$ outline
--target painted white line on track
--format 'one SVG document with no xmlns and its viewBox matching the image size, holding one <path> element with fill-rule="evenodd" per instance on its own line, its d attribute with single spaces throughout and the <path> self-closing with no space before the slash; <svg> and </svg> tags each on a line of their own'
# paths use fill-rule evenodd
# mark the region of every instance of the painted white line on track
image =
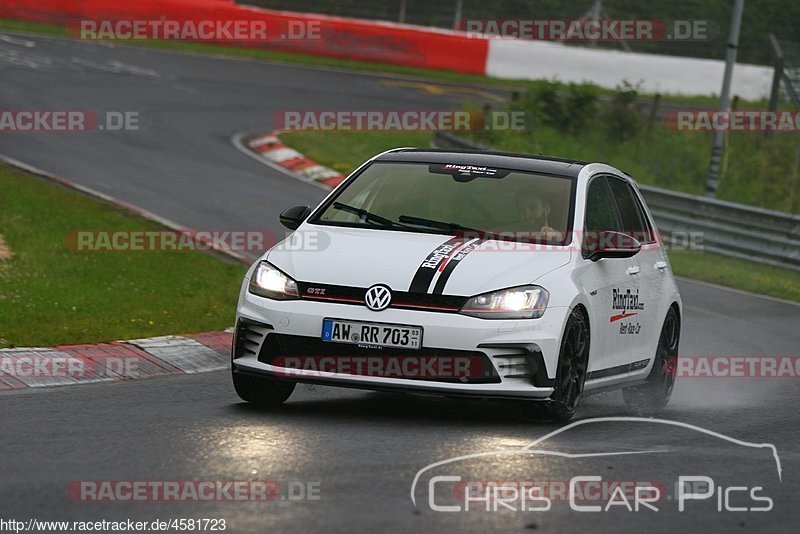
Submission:
<svg viewBox="0 0 800 534">
<path fill-rule="evenodd" d="M 7 43 L 22 46 L 28 48 L 32 48 L 36 46 L 36 43 L 33 41 L 22 39 L 15 38 L 7 35 L 0 35 L 0 40 Z"/>
</svg>

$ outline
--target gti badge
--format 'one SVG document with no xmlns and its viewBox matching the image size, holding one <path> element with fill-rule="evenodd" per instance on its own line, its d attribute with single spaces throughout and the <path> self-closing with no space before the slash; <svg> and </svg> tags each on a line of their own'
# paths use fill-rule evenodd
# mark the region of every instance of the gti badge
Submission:
<svg viewBox="0 0 800 534">
<path fill-rule="evenodd" d="M 365 303 L 368 308 L 374 311 L 380 311 L 386 309 L 391 302 L 391 292 L 390 288 L 384 285 L 378 284 L 370 287 L 365 294 Z"/>
</svg>

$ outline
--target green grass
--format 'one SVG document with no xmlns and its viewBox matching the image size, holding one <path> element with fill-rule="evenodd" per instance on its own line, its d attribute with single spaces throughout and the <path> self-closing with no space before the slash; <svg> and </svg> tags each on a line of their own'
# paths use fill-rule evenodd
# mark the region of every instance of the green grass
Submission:
<svg viewBox="0 0 800 534">
<path fill-rule="evenodd" d="M 291 53 L 265 49 L 229 46 L 188 41 L 138 40 L 136 41 L 114 41 L 114 45 L 151 47 L 169 50 L 284 63 L 336 68 L 365 72 L 384 73 L 416 78 L 432 82 L 456 83 L 462 85 L 477 85 L 494 86 L 524 92 L 541 81 L 505 79 L 450 71 L 435 70 L 374 62 L 351 60 Z M 0 19 L 0 30 L 45 34 L 59 36 L 71 35 L 65 27 L 15 20 Z M 662 95 L 663 102 L 715 109 L 718 104 L 718 97 L 711 95 Z M 766 106 L 766 101 L 747 101 L 741 100 L 740 107 L 760 108 Z M 615 90 L 599 89 L 601 95 L 612 95 Z M 642 94 L 642 98 L 649 99 L 654 95 Z M 550 81 L 566 86 L 554 80 Z"/>
<path fill-rule="evenodd" d="M 70 35 L 66 27 L 16 20 L 0 19 L 0 29 L 7 31 L 14 31 L 59 36 L 66 37 Z"/>
<path fill-rule="evenodd" d="M 524 113 L 530 126 L 523 131 L 501 130 L 472 132 L 471 137 L 483 144 L 509 151 L 549 155 L 608 163 L 631 174 L 641 183 L 696 194 L 703 194 L 708 173 L 713 133 L 697 131 L 681 131 L 670 129 L 664 121 L 650 119 L 635 104 L 639 95 L 635 87 L 625 86 L 608 101 L 601 100 L 598 88 L 589 84 L 572 84 L 565 88 L 545 82 L 541 82 L 508 106 L 508 110 Z M 800 214 L 800 145 L 795 132 L 777 132 L 769 136 L 762 132 L 727 132 L 725 136 L 725 147 L 717 198 L 733 202 Z"/>
<path fill-rule="evenodd" d="M 707 252 L 691 251 L 670 251 L 669 256 L 670 262 L 674 272 L 684 277 L 707 281 L 722 285 L 800 302 L 800 272 L 764 265 Z"/>
<path fill-rule="evenodd" d="M 768 266 L 701 251 L 671 251 L 669 255 L 674 274 L 780 298 L 800 301 L 800 272 Z M 368 158 L 386 149 L 403 146 L 428 147 L 432 134 L 413 132 L 340 132 L 293 132 L 279 135 L 284 142 L 320 163 L 334 168 L 347 174 Z M 530 147 L 521 144 L 507 147 L 516 151 L 531 152 Z M 608 161 L 615 161 L 609 156 Z"/>
<path fill-rule="evenodd" d="M 482 143 L 510 152 L 541 154 L 591 161 L 602 161 L 631 173 L 640 183 L 701 195 L 704 191 L 711 141 L 710 134 L 698 132 L 671 132 L 662 127 L 655 128 L 649 136 L 643 135 L 625 142 L 615 142 L 601 133 L 584 138 L 566 136 L 550 128 L 541 127 L 532 132 L 497 132 L 488 136 L 476 136 Z M 790 134 L 776 134 L 769 138 L 757 133 L 745 133 L 737 136 L 731 135 L 726 164 L 717 198 L 783 211 L 800 213 L 800 177 L 794 175 L 792 168 L 796 139 Z M 282 138 L 306 155 L 346 174 L 354 169 L 357 164 L 384 150 L 404 146 L 428 147 L 432 136 L 430 132 L 344 132 L 336 133 L 314 132 L 293 132 L 282 134 Z"/>
<path fill-rule="evenodd" d="M 583 135 L 571 136 L 543 126 L 528 132 L 496 132 L 487 136 L 475 136 L 476 140 L 505 151 L 540 154 L 608 163 L 629 173 L 640 183 L 699 195 L 704 193 L 712 142 L 712 134 L 705 132 L 684 132 L 670 131 L 657 123 L 649 135 L 642 133 L 629 140 L 619 141 L 602 129 L 587 129 Z M 794 167 L 798 141 L 795 133 L 780 133 L 767 137 L 760 132 L 729 133 L 717 198 L 724 200 L 781 211 L 800 213 L 800 177 Z"/>
<path fill-rule="evenodd" d="M 0 347 L 25 346 L 52 346 L 58 344 L 91 343 L 169 334 L 192 333 L 221 329 L 233 325 L 238 290 L 244 271 L 244 266 L 202 252 L 73 252 L 64 244 L 67 233 L 76 230 L 162 230 L 158 225 L 32 175 L 0 165 L 0 230 L 13 255 L 10 259 L 0 260 Z"/>
</svg>

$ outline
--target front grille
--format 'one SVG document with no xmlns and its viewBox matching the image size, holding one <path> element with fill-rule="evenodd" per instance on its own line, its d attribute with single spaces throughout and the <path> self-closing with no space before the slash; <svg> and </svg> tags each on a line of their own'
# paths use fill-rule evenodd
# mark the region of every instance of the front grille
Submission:
<svg viewBox="0 0 800 534">
<path fill-rule="evenodd" d="M 303 336 L 269 333 L 262 345 L 258 357 L 260 362 L 288 369 L 302 369 L 309 371 L 334 372 L 338 374 L 387 378 L 400 378 L 433 382 L 445 382 L 469 384 L 498 383 L 500 379 L 486 354 L 478 351 L 424 348 L 417 350 L 390 348 L 376 349 L 347 344 L 324 342 L 320 339 Z"/>
<path fill-rule="evenodd" d="M 390 308 L 405 309 L 410 309 L 448 313 L 457 313 L 470 297 L 431 294 L 412 292 L 405 292 L 392 290 L 392 300 Z M 297 282 L 301 299 L 333 302 L 346 304 L 363 305 L 365 294 L 368 288 L 351 287 L 303 282 Z"/>
</svg>

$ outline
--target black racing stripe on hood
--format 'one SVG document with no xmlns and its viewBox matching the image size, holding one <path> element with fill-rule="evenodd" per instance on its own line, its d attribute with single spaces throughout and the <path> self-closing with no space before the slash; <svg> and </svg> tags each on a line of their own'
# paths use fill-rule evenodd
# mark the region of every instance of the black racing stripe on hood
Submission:
<svg viewBox="0 0 800 534">
<path fill-rule="evenodd" d="M 424 293 L 428 292 L 429 287 L 438 268 L 442 261 L 450 256 L 458 247 L 467 240 L 461 235 L 460 237 L 454 237 L 436 247 L 425 259 L 417 270 L 412 280 L 409 288 L 409 292 L 414 293 Z"/>
<path fill-rule="evenodd" d="M 449 260 L 444 269 L 438 278 L 432 293 L 435 294 L 442 294 L 446 284 L 452 273 L 463 259 L 471 252 L 475 250 L 478 246 L 486 240 L 483 239 L 476 239 L 462 248 L 451 258 Z"/>
</svg>

